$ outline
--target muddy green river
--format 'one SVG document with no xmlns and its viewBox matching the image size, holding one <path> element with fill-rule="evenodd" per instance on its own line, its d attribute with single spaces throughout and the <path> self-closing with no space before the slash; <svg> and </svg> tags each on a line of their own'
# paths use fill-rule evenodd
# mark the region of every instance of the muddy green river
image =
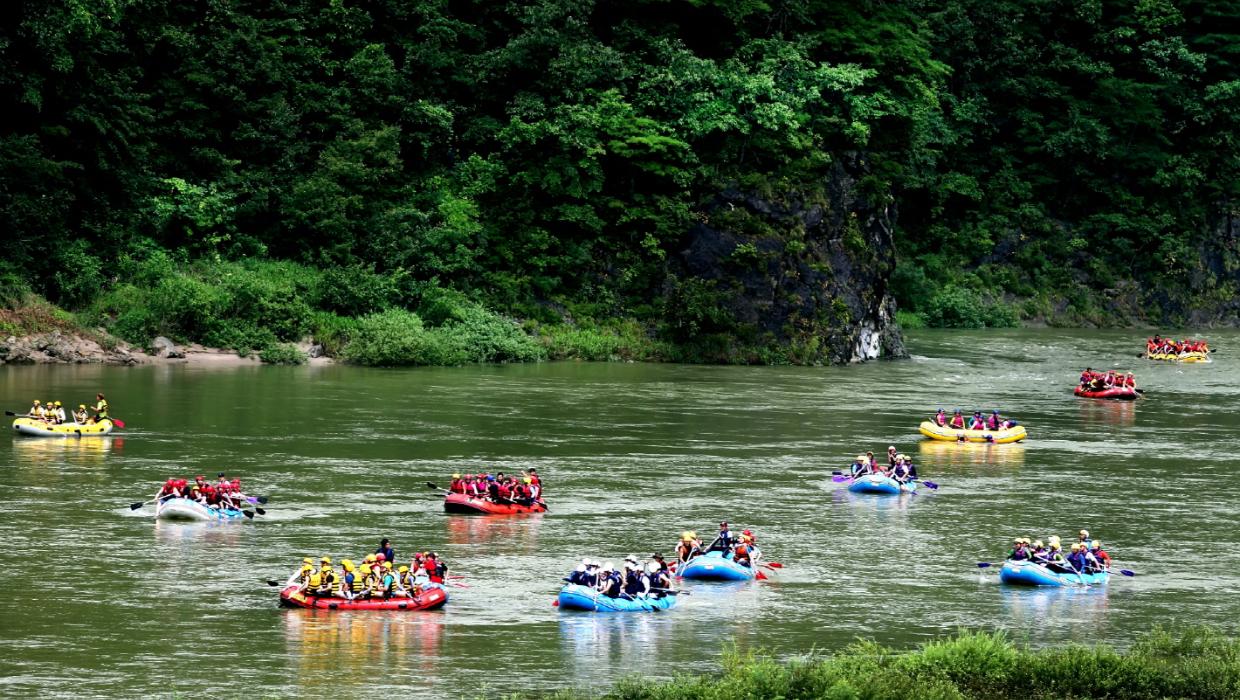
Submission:
<svg viewBox="0 0 1240 700">
<path fill-rule="evenodd" d="M 912 360 L 838 368 L 793 368 L 554 363 L 536 365 L 383 370 L 348 367 L 0 367 L 0 403 L 21 412 L 34 398 L 84 402 L 102 389 L 128 429 L 97 439 L 0 438 L 0 539 L 10 593 L 0 600 L 0 695 L 265 697 L 325 693 L 454 696 L 577 687 L 602 688 L 627 675 L 665 678 L 684 671 L 712 672 L 729 644 L 787 655 L 838 648 L 861 636 L 903 647 L 965 627 L 1008 630 L 1013 639 L 1039 645 L 1070 641 L 1127 644 L 1154 625 L 1213 624 L 1234 635 L 1240 610 L 1240 549 L 1234 544 L 1240 492 L 1240 333 L 1218 331 L 1207 336 L 1220 351 L 1211 365 L 1178 365 L 1137 360 L 1144 339 L 1136 332 L 1021 330 L 911 333 Z M 695 583 L 670 612 L 608 616 L 560 611 L 552 605 L 561 578 L 583 555 L 618 562 L 630 553 L 669 552 L 682 529 L 711 532 L 720 519 L 755 530 L 766 557 L 786 566 L 768 581 L 740 584 Z M 441 612 L 339 613 L 281 609 L 267 578 L 284 579 L 303 556 L 355 557 L 372 551 L 385 535 L 404 561 L 414 549 L 438 551 L 461 578 Z M 975 564 L 1001 561 L 1012 536 L 1060 534 L 1067 542 L 1082 526 L 1101 539 L 1117 564 L 1138 574 L 1090 589 L 1016 589 Z M 270 495 L 266 515 L 249 522 L 186 524 L 155 521 L 151 507 L 130 511 L 167 477 L 220 472 L 240 475 L 249 492 Z M 509 519 L 446 515 L 426 480 L 445 484 L 453 471 L 530 469 L 543 474 L 550 513 Z M 884 452 L 888 443 L 913 456 L 939 490 L 894 497 L 853 495 L 829 479 L 860 451 Z M 939 408 L 1002 409 L 1027 425 L 1029 440 L 1014 445 L 960 445 L 923 440 L 916 425 Z M 1070 391 L 1085 366 L 1133 369 L 1147 396 L 1135 403 L 1077 399 Z"/>
</svg>

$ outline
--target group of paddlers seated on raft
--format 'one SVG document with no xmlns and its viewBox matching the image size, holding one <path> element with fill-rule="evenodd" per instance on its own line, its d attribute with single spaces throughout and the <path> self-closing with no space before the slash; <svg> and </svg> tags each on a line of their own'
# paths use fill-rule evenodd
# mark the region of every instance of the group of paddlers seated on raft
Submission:
<svg viewBox="0 0 1240 700">
<path fill-rule="evenodd" d="M 1044 544 L 1042 540 L 1032 541 L 1028 538 L 1015 538 L 1013 549 L 1008 552 L 1007 559 L 1013 561 L 1029 561 L 1046 566 L 1051 572 L 1068 574 L 1075 573 L 1089 574 L 1110 571 L 1111 558 L 1102 548 L 1102 543 L 1096 539 L 1091 540 L 1088 530 L 1080 530 L 1078 542 L 1072 543 L 1069 554 L 1063 555 L 1059 536 L 1051 535 Z"/>
<path fill-rule="evenodd" d="M 516 503 L 529 506 L 541 501 L 542 492 L 541 481 L 535 469 L 531 468 L 528 473 L 522 470 L 520 477 L 499 472 L 495 475 L 487 474 L 466 474 L 454 473 L 448 489 L 451 493 L 461 494 L 484 499 L 499 503 Z"/>
<path fill-rule="evenodd" d="M 752 567 L 761 554 L 756 545 L 756 539 L 751 530 L 745 528 L 738 536 L 732 533 L 726 520 L 719 523 L 719 533 L 711 543 L 704 547 L 695 531 L 683 531 L 676 546 L 677 560 L 681 565 L 708 552 L 717 551 L 731 554 L 732 561 L 743 566 Z"/>
<path fill-rule="evenodd" d="M 1157 335 L 1152 338 L 1147 339 L 1147 355 L 1179 355 L 1185 353 L 1209 353 L 1208 341 L 1200 340 L 1186 339 L 1178 342 L 1170 338 L 1163 338 Z"/>
<path fill-rule="evenodd" d="M 656 552 L 650 561 L 642 564 L 634 554 L 625 558 L 622 568 L 618 569 L 610 562 L 603 563 L 587 558 L 582 560 L 564 580 L 569 583 L 594 589 L 599 595 L 611 598 L 637 599 L 646 598 L 660 598 L 674 589 L 672 570 L 661 554 Z"/>
<path fill-rule="evenodd" d="M 187 498 L 210 508 L 220 510 L 229 509 L 238 510 L 247 503 L 248 496 L 241 490 L 241 483 L 239 478 L 228 479 L 224 472 L 220 472 L 216 484 L 209 483 L 202 474 L 197 476 L 191 484 L 187 479 L 169 477 L 155 495 L 160 502 L 173 498 Z"/>
<path fill-rule="evenodd" d="M 854 480 L 870 474 L 879 474 L 890 477 L 898 482 L 904 483 L 918 479 L 917 470 L 910 457 L 902 453 L 897 453 L 895 446 L 889 446 L 887 451 L 888 463 L 884 465 L 880 464 L 876 459 L 873 452 L 868 452 L 863 455 L 858 455 L 850 467 L 850 475 Z"/>
<path fill-rule="evenodd" d="M 448 566 L 433 552 L 420 552 L 415 554 L 408 565 L 394 566 L 396 556 L 389 539 L 384 538 L 376 552 L 365 556 L 359 566 L 351 559 L 340 559 L 340 570 L 335 568 L 330 557 L 320 557 L 317 569 L 313 558 L 305 558 L 301 567 L 286 585 L 297 585 L 300 592 L 311 596 L 340 598 L 347 600 L 404 598 L 415 597 L 432 588 L 443 588 Z"/>
<path fill-rule="evenodd" d="M 953 429 L 984 430 L 1003 430 L 1018 425 L 1017 421 L 1003 418 L 998 410 L 993 410 L 990 416 L 984 416 L 981 411 L 974 411 L 970 418 L 966 418 L 960 409 L 956 409 L 949 419 L 945 410 L 940 408 L 932 420 L 936 425 Z"/>
<path fill-rule="evenodd" d="M 1080 384 L 1083 389 L 1090 391 L 1101 391 L 1114 388 L 1127 388 L 1135 391 L 1136 387 L 1135 377 L 1131 371 L 1126 374 L 1113 370 L 1103 372 L 1095 371 L 1088 367 L 1080 374 Z"/>
<path fill-rule="evenodd" d="M 25 417 L 40 420 L 50 425 L 55 425 L 67 423 L 71 417 L 74 423 L 81 425 L 93 424 L 108 417 L 108 404 L 102 393 L 96 395 L 96 403 L 89 411 L 86 404 L 79 404 L 78 409 L 67 415 L 61 401 L 49 401 L 42 403 L 38 400 L 34 400 L 31 407 Z"/>
</svg>

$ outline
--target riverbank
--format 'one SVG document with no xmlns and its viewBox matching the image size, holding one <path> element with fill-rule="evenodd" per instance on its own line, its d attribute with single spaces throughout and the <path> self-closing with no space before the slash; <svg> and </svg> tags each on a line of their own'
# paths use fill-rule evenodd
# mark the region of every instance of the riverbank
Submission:
<svg viewBox="0 0 1240 700">
<path fill-rule="evenodd" d="M 620 682 L 602 697 L 630 700 L 748 700 L 756 698 L 781 698 L 785 700 L 832 698 L 959 698 L 983 700 L 1010 700 L 1117 698 L 1131 700 L 1171 698 L 1226 699 L 1240 697 L 1240 642 L 1209 628 L 1192 628 L 1176 633 L 1155 629 L 1124 653 L 1105 645 L 1065 645 L 1036 650 L 1016 645 L 1001 632 L 962 632 L 903 653 L 870 641 L 857 642 L 838 653 L 824 657 L 815 655 L 784 662 L 763 655 L 726 653 L 723 674 L 716 676 L 683 676 L 665 683 L 635 679 Z M 593 692 L 567 691 L 552 696 L 564 700 L 599 696 Z"/>
</svg>

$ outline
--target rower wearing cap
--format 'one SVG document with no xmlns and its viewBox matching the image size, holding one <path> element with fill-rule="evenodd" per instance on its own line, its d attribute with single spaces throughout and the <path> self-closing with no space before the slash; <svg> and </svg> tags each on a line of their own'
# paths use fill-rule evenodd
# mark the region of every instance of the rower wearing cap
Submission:
<svg viewBox="0 0 1240 700">
<path fill-rule="evenodd" d="M 678 561 L 682 564 L 701 554 L 701 543 L 694 531 L 684 531 L 676 547 Z"/>
<path fill-rule="evenodd" d="M 852 478 L 856 479 L 869 474 L 873 471 L 872 465 L 865 455 L 858 455 L 851 466 L 851 474 Z"/>
<path fill-rule="evenodd" d="M 892 468 L 896 467 L 897 454 L 897 450 L 894 445 L 890 445 L 887 449 L 888 465 Z"/>
<path fill-rule="evenodd" d="M 33 402 L 26 416 L 32 418 L 42 420 L 43 418 L 43 409 L 40 400 L 35 399 Z"/>
<path fill-rule="evenodd" d="M 714 541 L 708 551 L 720 551 L 727 552 L 731 550 L 735 543 L 735 539 L 729 529 L 727 521 L 721 521 L 719 525 L 719 533 Z"/>
<path fill-rule="evenodd" d="M 1023 561 L 1031 558 L 1031 553 L 1028 547 L 1028 538 L 1017 538 L 1014 541 L 1014 548 L 1008 552 L 1007 559 L 1014 561 Z"/>
</svg>

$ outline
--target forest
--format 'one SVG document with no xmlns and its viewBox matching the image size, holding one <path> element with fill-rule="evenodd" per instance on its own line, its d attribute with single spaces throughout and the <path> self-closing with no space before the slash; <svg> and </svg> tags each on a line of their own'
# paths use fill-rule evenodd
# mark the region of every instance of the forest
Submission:
<svg viewBox="0 0 1240 700">
<path fill-rule="evenodd" d="M 1232 217 L 1240 177 L 1240 2 L 1192 0 L 536 0 L 498 3 L 469 0 L 17 0 L 0 30 L 0 96 L 7 116 L 0 128 L 1 301 L 12 310 L 49 303 L 52 316 L 142 345 L 158 334 L 298 362 L 288 343 L 311 335 L 334 355 L 364 364 L 442 364 L 559 358 L 781 363 L 827 361 L 817 339 L 847 346 L 858 324 L 893 298 L 904 327 L 1237 323 L 1240 244 Z M 0 317 L 0 332 L 23 333 L 43 314 Z"/>
</svg>

